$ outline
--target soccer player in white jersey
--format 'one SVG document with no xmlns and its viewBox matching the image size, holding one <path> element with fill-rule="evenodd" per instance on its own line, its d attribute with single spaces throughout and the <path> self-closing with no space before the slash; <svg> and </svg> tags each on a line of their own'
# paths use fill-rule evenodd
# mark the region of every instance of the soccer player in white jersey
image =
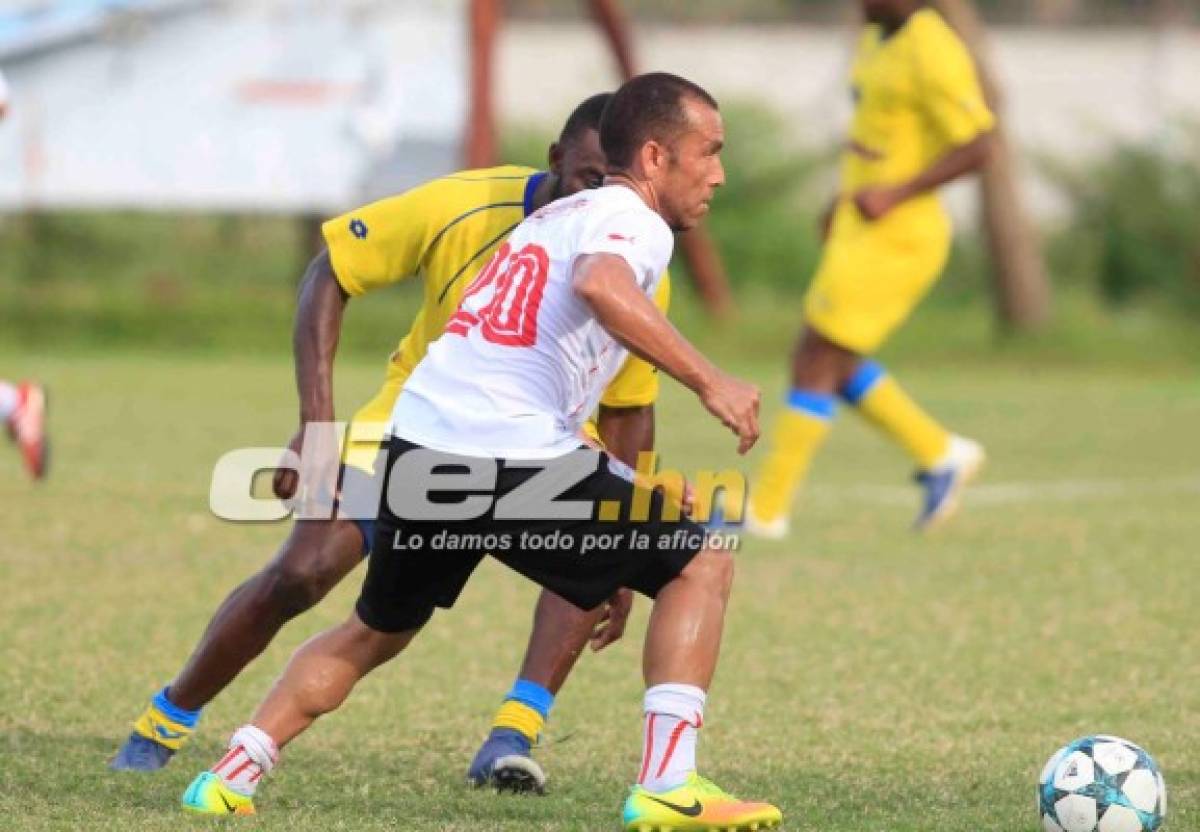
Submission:
<svg viewBox="0 0 1200 832">
<path fill-rule="evenodd" d="M 465 293 L 457 313 L 414 371 L 395 404 L 373 555 L 356 608 L 347 621 L 302 645 L 251 721 L 235 732 L 221 761 L 195 779 L 183 795 L 184 808 L 214 814 L 253 814 L 252 798 L 261 777 L 275 766 L 281 748 L 343 702 L 359 679 L 403 650 L 439 607 L 451 607 L 479 561 L 488 554 L 583 609 L 595 608 L 622 586 L 655 598 L 645 644 L 644 750 L 640 772 L 623 809 L 625 829 L 748 830 L 778 825 L 782 814 L 770 804 L 739 801 L 696 773 L 695 748 L 717 655 L 734 567 L 729 553 L 706 548 L 701 527 L 664 510 L 663 495 L 654 493 L 648 520 L 631 517 L 634 484 L 603 452 L 580 446 L 580 429 L 629 351 L 644 358 L 694 391 L 709 412 L 737 434 L 742 454 L 758 440 L 758 389 L 719 370 L 675 330 L 650 299 L 673 251 L 672 232 L 690 228 L 706 214 L 714 191 L 722 182 L 723 124 L 715 102 L 705 90 L 675 75 L 656 73 L 636 77 L 617 90 L 601 121 L 601 143 L 610 169 L 604 187 L 553 202 L 521 223 Z M 583 542 L 601 538 L 612 544 L 589 552 Z"/>
</svg>

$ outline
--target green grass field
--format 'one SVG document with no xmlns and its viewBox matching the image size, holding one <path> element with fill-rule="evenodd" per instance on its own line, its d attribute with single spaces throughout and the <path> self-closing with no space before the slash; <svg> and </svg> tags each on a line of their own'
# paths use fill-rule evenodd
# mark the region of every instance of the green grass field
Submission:
<svg viewBox="0 0 1200 832">
<path fill-rule="evenodd" d="M 790 542 L 745 544 L 701 749 L 701 768 L 732 791 L 781 804 L 789 830 L 832 832 L 1035 831 L 1034 783 L 1042 762 L 1059 745 L 1083 733 L 1114 732 L 1146 745 L 1162 764 L 1172 795 L 1168 831 L 1200 829 L 1200 575 L 1195 558 L 1200 529 L 1200 390 L 1193 373 L 972 361 L 954 365 L 898 361 L 899 374 L 938 414 L 988 445 L 994 462 L 957 522 L 927 541 L 907 533 L 917 494 L 906 485 L 908 462 L 846 413 L 820 461 Z M 214 761 L 228 733 L 244 720 L 297 643 L 348 613 L 362 572 L 299 621 L 206 712 L 197 741 L 158 776 L 115 776 L 104 765 L 144 701 L 181 663 L 219 599 L 270 555 L 287 527 L 225 524 L 207 512 L 208 478 L 217 455 L 233 447 L 284 442 L 295 424 L 290 364 L 283 358 L 5 354 L 0 357 L 0 376 L 41 375 L 53 385 L 56 465 L 52 481 L 38 488 L 26 483 L 13 454 L 0 447 L 0 721 L 2 829 L 210 829 L 210 823 L 180 815 L 178 797 L 191 776 Z M 619 806 L 640 758 L 640 643 L 649 605 L 640 601 L 627 639 L 601 656 L 586 656 L 560 698 L 540 758 L 552 777 L 545 799 L 500 797 L 463 788 L 464 769 L 516 667 L 536 590 L 494 564 L 484 565 L 453 612 L 439 615 L 409 653 L 365 682 L 346 706 L 292 746 L 260 795 L 260 818 L 241 824 L 254 829 L 603 830 L 618 828 Z M 668 461 L 692 467 L 738 465 L 731 440 L 683 391 L 669 385 L 660 408 L 660 443 Z M 339 367 L 342 412 L 373 391 L 379 368 L 371 362 Z M 759 362 L 742 368 L 776 392 L 782 367 Z"/>
</svg>

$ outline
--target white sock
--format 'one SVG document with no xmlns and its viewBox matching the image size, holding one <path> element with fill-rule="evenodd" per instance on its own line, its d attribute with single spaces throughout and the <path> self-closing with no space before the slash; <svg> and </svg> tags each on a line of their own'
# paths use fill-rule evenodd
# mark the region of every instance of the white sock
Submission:
<svg viewBox="0 0 1200 832">
<path fill-rule="evenodd" d="M 11 417 L 17 408 L 20 401 L 20 395 L 16 386 L 4 381 L 0 381 L 0 422 L 7 422 Z"/>
<path fill-rule="evenodd" d="M 695 750 L 698 730 L 702 725 L 706 694 L 704 690 L 691 685 L 664 684 L 651 687 L 645 692 L 644 705 L 645 718 L 643 760 L 638 783 L 647 790 L 661 793 L 680 787 L 695 769 Z"/>
<path fill-rule="evenodd" d="M 278 748 L 270 736 L 255 726 L 248 724 L 239 729 L 230 739 L 228 752 L 212 769 L 230 789 L 246 796 L 253 796 L 262 775 L 273 768 L 278 758 Z"/>
</svg>

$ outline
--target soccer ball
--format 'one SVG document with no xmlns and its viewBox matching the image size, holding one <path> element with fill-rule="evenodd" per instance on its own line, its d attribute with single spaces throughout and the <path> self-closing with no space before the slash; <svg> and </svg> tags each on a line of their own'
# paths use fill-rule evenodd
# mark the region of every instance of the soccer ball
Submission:
<svg viewBox="0 0 1200 832">
<path fill-rule="evenodd" d="M 1166 786 L 1156 763 L 1142 748 L 1124 739 L 1105 735 L 1095 735 L 1079 739 L 1062 748 L 1049 759 L 1039 779 L 1038 794 L 1039 811 L 1045 832 L 1153 832 L 1160 828 L 1166 815 Z"/>
</svg>

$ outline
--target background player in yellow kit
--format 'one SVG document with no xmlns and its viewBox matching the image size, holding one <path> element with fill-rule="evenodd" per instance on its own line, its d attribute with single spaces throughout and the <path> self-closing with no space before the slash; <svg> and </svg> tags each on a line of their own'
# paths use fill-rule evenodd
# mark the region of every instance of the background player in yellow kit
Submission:
<svg viewBox="0 0 1200 832">
<path fill-rule="evenodd" d="M 423 281 L 424 301 L 411 327 L 391 357 L 380 393 L 357 412 L 350 427 L 343 490 L 370 471 L 401 387 L 458 306 L 462 292 L 512 230 L 531 212 L 562 196 L 601 184 L 606 170 L 597 130 L 609 93 L 587 98 L 568 119 L 557 142 L 550 149 L 549 171 L 510 166 L 452 174 L 329 221 L 322 229 L 328 247 L 310 266 L 301 290 L 294 337 L 301 428 L 289 446 L 299 452 L 306 424 L 334 421 L 332 365 L 347 299 L 417 276 Z M 314 605 L 360 562 L 374 536 L 370 520 L 299 520 L 272 562 L 232 591 L 217 611 L 195 650 L 176 678 L 155 695 L 111 764 L 112 768 L 145 771 L 161 768 L 192 735 L 202 709 L 263 651 L 286 622 Z M 497 714 L 490 738 L 471 766 L 470 779 L 516 789 L 540 789 L 546 778 L 528 755 L 560 686 L 589 639 L 597 650 L 620 637 L 633 600 L 624 589 L 600 609 L 586 613 L 547 591 L 538 600 L 527 654 L 517 680 Z M 634 466 L 638 452 L 651 449 L 654 439 L 653 403 L 658 394 L 658 377 L 651 366 L 632 357 L 607 389 L 601 403 L 597 433 L 614 455 Z M 276 491 L 287 497 L 295 487 L 294 474 L 276 477 Z M 669 280 L 664 277 L 655 301 L 665 311 L 669 296 Z"/>
<path fill-rule="evenodd" d="M 982 447 L 950 433 L 915 403 L 871 356 L 909 315 L 940 275 L 948 256 L 953 230 L 935 191 L 942 185 L 979 169 L 987 162 L 994 119 L 984 99 L 971 58 L 959 38 L 936 12 L 919 0 L 861 0 L 867 21 L 851 72 L 855 112 L 841 167 L 841 190 L 834 204 L 824 255 L 804 302 L 805 325 L 792 361 L 792 388 L 772 435 L 768 455 L 752 484 L 747 529 L 764 537 L 786 536 L 793 495 L 831 426 L 839 396 L 914 457 L 925 498 L 915 525 L 923 529 L 947 517 L 956 507 L 960 490 L 984 462 Z"/>
</svg>

